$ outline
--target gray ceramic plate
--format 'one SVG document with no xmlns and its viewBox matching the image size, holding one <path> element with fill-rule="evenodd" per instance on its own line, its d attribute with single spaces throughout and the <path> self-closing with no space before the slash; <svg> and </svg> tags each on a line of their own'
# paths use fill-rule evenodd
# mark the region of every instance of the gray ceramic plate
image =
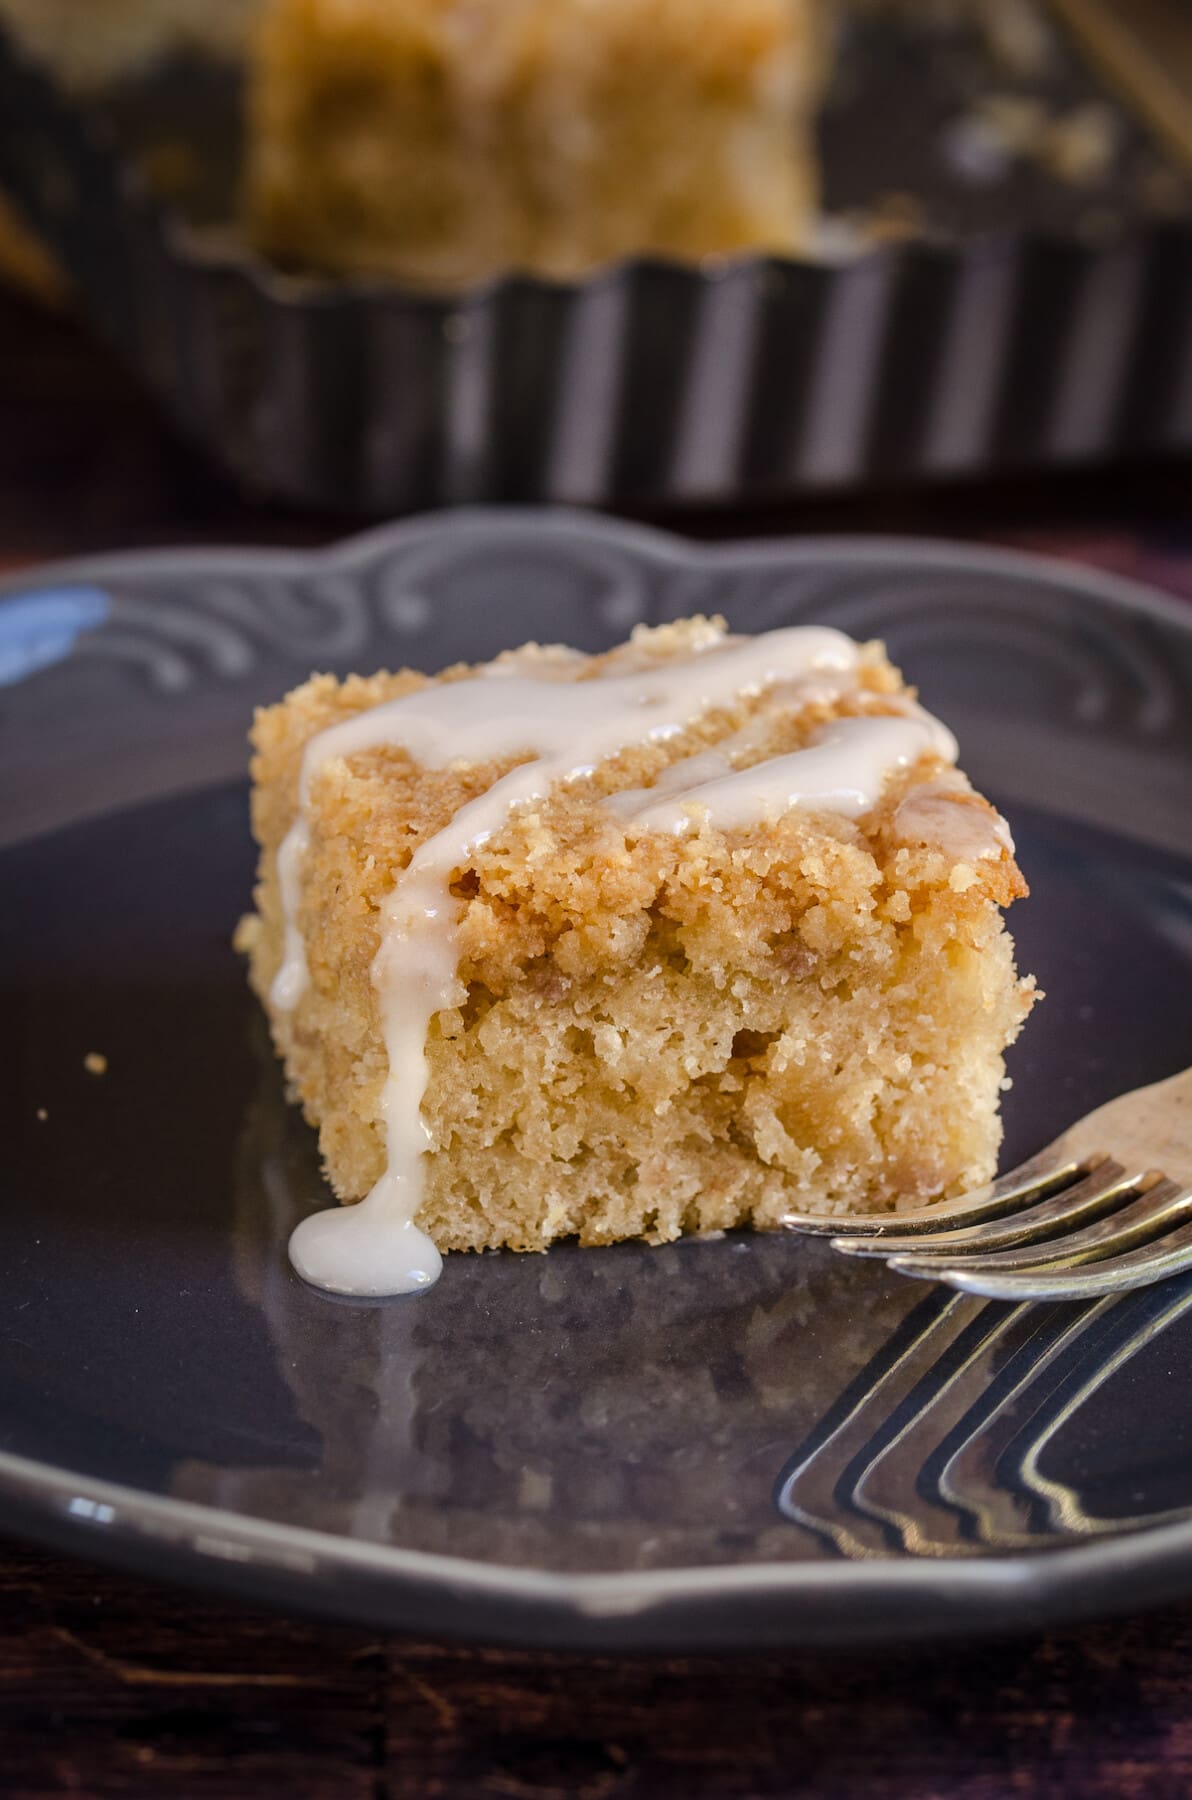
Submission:
<svg viewBox="0 0 1192 1800">
<path fill-rule="evenodd" d="M 228 939 L 252 882 L 243 757 L 249 712 L 310 672 L 482 656 L 530 636 L 599 647 L 640 621 L 716 609 L 746 629 L 811 618 L 886 637 L 933 706 L 960 729 L 967 767 L 1011 815 L 1034 896 L 1014 912 L 1022 958 L 1049 992 L 1014 1059 L 1006 1154 L 1017 1159 L 1094 1102 L 1192 1061 L 1192 614 L 1158 596 L 1043 561 L 965 548 L 868 540 L 702 548 L 573 514 L 463 513 L 388 530 L 319 556 L 234 551 L 117 557 L 28 576 L 0 605 L 2 1038 L 20 1064 L 0 1086 L 4 1194 L 0 1225 L 0 1519 L 7 1527 L 138 1568 L 373 1623 L 487 1639 L 620 1648 L 852 1643 L 1033 1624 L 1192 1592 L 1192 1284 L 1178 1283 L 1098 1309 L 1009 1308 L 957 1300 L 800 1239 L 739 1237 L 667 1247 L 450 1259 L 440 1286 L 413 1302 L 336 1303 L 300 1286 L 283 1254 L 292 1221 L 325 1198 L 310 1134 L 290 1107 Z M 103 1077 L 83 1069 L 89 1051 L 109 1059 Z"/>
</svg>

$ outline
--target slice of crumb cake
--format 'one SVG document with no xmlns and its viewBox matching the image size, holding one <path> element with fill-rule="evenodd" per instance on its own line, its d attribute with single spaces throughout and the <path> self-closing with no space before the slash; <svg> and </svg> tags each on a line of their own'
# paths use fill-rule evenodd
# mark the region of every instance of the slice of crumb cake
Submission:
<svg viewBox="0 0 1192 1800">
<path fill-rule="evenodd" d="M 1035 998 L 1031 980 L 1019 980 L 999 909 L 1026 891 L 1004 822 L 956 769 L 952 736 L 918 706 L 880 648 L 808 626 L 737 638 L 714 620 L 646 629 L 603 657 L 531 645 L 477 668 L 311 680 L 255 720 L 253 823 L 261 849 L 257 909 L 239 931 L 295 1095 L 318 1130 L 328 1178 L 340 1199 L 367 1204 L 304 1221 L 293 1249 L 301 1273 L 345 1292 L 390 1292 L 434 1279 L 438 1249 L 541 1248 L 568 1234 L 589 1245 L 743 1225 L 777 1227 L 789 1210 L 891 1209 L 984 1182 L 995 1170 L 1004 1053 Z"/>
</svg>

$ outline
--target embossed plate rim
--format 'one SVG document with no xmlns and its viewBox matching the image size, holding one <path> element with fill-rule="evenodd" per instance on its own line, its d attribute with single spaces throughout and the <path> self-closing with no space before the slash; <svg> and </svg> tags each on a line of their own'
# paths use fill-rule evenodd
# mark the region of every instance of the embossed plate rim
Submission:
<svg viewBox="0 0 1192 1800">
<path fill-rule="evenodd" d="M 483 1635 L 496 1641 L 597 1649 L 743 1648 L 775 1643 L 812 1647 L 930 1639 L 1085 1618 L 1177 1598 L 1192 1586 L 1192 1521 L 1027 1555 L 918 1559 L 897 1555 L 869 1560 L 664 1569 L 639 1573 L 571 1574 L 494 1564 L 348 1539 L 304 1527 L 281 1526 L 215 1507 L 157 1496 L 0 1452 L 0 1508 L 36 1537 L 138 1570 L 162 1573 L 255 1599 L 229 1572 L 250 1569 L 268 1583 L 261 1597 L 276 1598 L 275 1584 L 292 1603 L 319 1613 L 394 1628 L 429 1628 L 437 1635 Z M 862 1628 L 852 1612 L 774 1617 L 773 1602 L 838 1600 L 842 1594 L 861 1600 Z M 428 1617 L 409 1615 L 406 1584 L 427 1588 Z M 363 1596 L 354 1582 L 381 1574 L 389 1587 Z M 743 1633 L 723 1602 L 748 1604 Z M 897 1611 L 873 1617 L 869 1608 L 884 1596 Z M 1130 1596 L 1117 1592 L 1116 1581 L 1129 1576 Z M 901 1608 L 913 1601 L 924 1610 L 909 1617 Z M 1169 1585 L 1174 1571 L 1183 1574 L 1182 1587 Z"/>
<path fill-rule="evenodd" d="M 303 1527 L 280 1524 L 73 1474 L 67 1469 L 0 1452 L 0 1520 L 12 1529 L 140 1571 L 370 1624 L 469 1638 L 609 1650 L 854 1645 L 1030 1627 L 1145 1605 L 1192 1591 L 1192 1519 L 1028 1554 L 918 1560 L 893 1554 L 870 1561 L 701 1566 L 634 1573 L 563 1574 L 356 1541 Z M 517 539 L 530 531 L 563 542 L 582 540 L 681 569 L 756 569 L 914 561 L 938 571 L 1015 575 L 1156 619 L 1192 639 L 1192 613 L 1185 603 L 1128 580 L 1028 551 L 897 537 L 774 539 L 705 544 L 576 510 L 470 508 L 376 528 L 330 547 L 298 550 L 207 548 L 115 552 L 14 571 L 0 581 L 0 599 L 66 581 L 118 579 L 121 573 L 203 576 L 234 570 L 243 575 L 349 571 L 439 535 Z"/>
<path fill-rule="evenodd" d="M 623 522 L 597 511 L 568 506 L 506 506 L 481 504 L 425 513 L 375 526 L 327 545 L 288 549 L 256 545 L 211 546 L 202 544 L 111 551 L 29 565 L 0 576 L 0 601 L 62 583 L 96 582 L 126 570 L 141 576 L 162 572 L 278 574 L 348 571 L 438 534 L 508 533 L 511 538 L 529 529 L 556 538 L 594 539 L 678 567 L 728 566 L 749 569 L 773 564 L 880 563 L 892 557 L 920 559 L 938 570 L 1040 577 L 1075 594 L 1088 594 L 1154 616 L 1192 636 L 1186 602 L 1141 582 L 1044 552 L 923 535 L 873 534 L 812 534 L 795 538 L 768 536 L 737 540 L 704 541 L 650 525 Z"/>
</svg>

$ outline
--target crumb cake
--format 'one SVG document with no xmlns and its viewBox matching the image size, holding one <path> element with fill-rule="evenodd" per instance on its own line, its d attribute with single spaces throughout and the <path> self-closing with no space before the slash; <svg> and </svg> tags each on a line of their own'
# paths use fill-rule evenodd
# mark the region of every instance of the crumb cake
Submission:
<svg viewBox="0 0 1192 1800">
<path fill-rule="evenodd" d="M 284 261 L 337 273 L 378 273 L 450 289 L 512 267 L 568 278 L 625 254 L 651 252 L 690 258 L 751 248 L 790 252 L 806 234 L 816 190 L 812 121 L 821 72 L 821 0 L 511 0 L 266 0 L 252 75 L 247 192 L 250 227 L 265 252 Z"/>
<path fill-rule="evenodd" d="M 238 934 L 292 1086 L 318 1136 L 328 1179 L 340 1200 L 366 1204 L 313 1216 L 295 1233 L 295 1263 L 309 1278 L 345 1291 L 392 1291 L 434 1279 L 440 1249 L 542 1249 L 564 1235 L 592 1245 L 741 1226 L 776 1227 L 791 1210 L 887 1209 L 961 1191 L 994 1172 L 1003 1056 L 1033 1001 L 1033 983 L 1019 979 L 999 909 L 1026 891 L 1003 820 L 955 768 L 955 740 L 919 706 L 879 647 L 809 626 L 741 638 L 702 618 L 650 630 L 600 657 L 532 644 L 479 667 L 311 680 L 255 719 L 253 819 L 261 851 L 256 906 Z"/>
</svg>

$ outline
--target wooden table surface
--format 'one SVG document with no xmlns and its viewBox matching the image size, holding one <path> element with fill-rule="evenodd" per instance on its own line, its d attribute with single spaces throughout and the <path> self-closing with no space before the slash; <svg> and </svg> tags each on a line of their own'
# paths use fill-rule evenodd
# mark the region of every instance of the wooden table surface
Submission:
<svg viewBox="0 0 1192 1800">
<path fill-rule="evenodd" d="M 633 1800 L 670 1795 L 699 1800 L 791 1795 L 872 1800 L 1123 1799 L 1192 1795 L 1192 1608 L 1023 1640 L 910 1655 L 633 1660 L 448 1648 L 293 1620 L 171 1590 L 0 1540 L 0 1796 L 18 1800 L 55 1796 L 171 1797 L 342 1796 L 373 1800 Z M 0 568 L 109 547 L 182 541 L 322 542 L 342 532 L 345 521 L 292 515 L 242 498 L 165 430 L 144 398 L 74 326 L 0 295 Z M 821 500 L 745 518 L 708 515 L 665 521 L 701 534 L 875 529 L 958 534 L 1024 543 L 1149 578 L 1192 599 L 1192 459 L 1125 470 Z"/>
</svg>

